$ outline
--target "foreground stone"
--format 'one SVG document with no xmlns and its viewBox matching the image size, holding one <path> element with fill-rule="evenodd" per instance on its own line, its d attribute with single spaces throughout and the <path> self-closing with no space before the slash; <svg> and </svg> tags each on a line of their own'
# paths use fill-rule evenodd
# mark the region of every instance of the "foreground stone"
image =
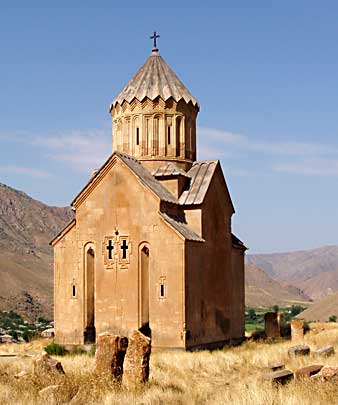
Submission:
<svg viewBox="0 0 338 405">
<path fill-rule="evenodd" d="M 274 384 L 279 384 L 283 385 L 293 380 L 294 378 L 294 374 L 289 370 L 281 370 L 269 373 L 268 373 L 262 376 L 263 380 L 269 381 Z"/>
<path fill-rule="evenodd" d="M 297 379 L 301 379 L 308 378 L 320 372 L 323 367 L 323 365 L 311 365 L 298 369 L 295 373 L 295 378 Z"/>
<path fill-rule="evenodd" d="M 47 353 L 43 353 L 33 359 L 33 369 L 35 374 L 46 373 L 50 373 L 65 374 L 61 363 L 57 360 L 50 357 Z"/>
<path fill-rule="evenodd" d="M 269 372 L 273 372 L 283 370 L 285 369 L 285 365 L 283 364 L 272 364 L 274 365 L 269 365 L 265 367 L 264 368 L 265 371 Z"/>
<path fill-rule="evenodd" d="M 123 380 L 122 378 L 123 383 L 126 387 L 131 388 L 143 384 L 147 382 L 149 378 L 149 368 L 151 349 L 151 339 L 147 337 L 138 331 L 134 331 L 131 335 L 129 339 L 129 343 L 125 359 L 124 365 Z"/>
<path fill-rule="evenodd" d="M 293 319 L 291 322 L 291 337 L 292 341 L 296 341 L 303 340 L 304 336 L 304 320 L 297 319 Z"/>
<path fill-rule="evenodd" d="M 328 357 L 334 354 L 335 354 L 335 352 L 334 347 L 329 345 L 319 349 L 313 352 L 313 355 L 319 357 Z"/>
<path fill-rule="evenodd" d="M 309 355 L 310 353 L 310 347 L 307 345 L 300 345 L 296 346 L 290 347 L 288 351 L 289 357 L 294 358 L 298 356 L 302 356 Z"/>
<path fill-rule="evenodd" d="M 67 390 L 63 390 L 61 385 L 50 385 L 52 386 L 48 386 L 43 389 L 39 391 L 39 398 L 41 399 L 41 403 L 44 403 L 49 405 L 53 405 L 64 404 L 69 403 L 70 398 L 68 393 Z"/>
<path fill-rule="evenodd" d="M 96 344 L 95 363 L 95 369 L 96 373 L 101 374 L 107 375 L 119 380 L 122 378 L 123 370 L 123 365 L 126 352 L 128 344 L 128 339 L 125 337 L 106 332 L 98 335 Z"/>
<path fill-rule="evenodd" d="M 323 382 L 328 381 L 334 382 L 338 382 L 338 367 L 336 366 L 324 366 L 319 373 L 313 376 L 312 378 Z"/>
<path fill-rule="evenodd" d="M 280 318 L 281 314 L 279 313 L 273 312 L 272 312 L 265 313 L 264 319 L 265 321 L 265 333 L 267 338 L 278 338 L 281 336 L 280 331 Z"/>
</svg>

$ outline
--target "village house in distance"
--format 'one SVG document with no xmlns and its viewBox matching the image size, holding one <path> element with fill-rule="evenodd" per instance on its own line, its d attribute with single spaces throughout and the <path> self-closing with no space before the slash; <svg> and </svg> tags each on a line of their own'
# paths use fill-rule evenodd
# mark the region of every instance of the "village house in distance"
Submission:
<svg viewBox="0 0 338 405">
<path fill-rule="evenodd" d="M 233 339 L 241 339 L 244 335 L 244 258 L 246 247 L 231 231 L 231 221 L 234 209 L 219 161 L 196 161 L 196 120 L 200 105 L 159 54 L 154 33 L 154 47 L 150 56 L 110 106 L 113 130 L 113 154 L 93 175 L 71 204 L 75 211 L 75 219 L 53 239 L 54 255 L 54 317 L 56 342 L 63 344 L 79 344 L 94 343 L 97 334 L 107 331 L 126 335 L 132 330 L 138 329 L 151 336 L 153 347 L 190 349 L 218 347 Z"/>
</svg>

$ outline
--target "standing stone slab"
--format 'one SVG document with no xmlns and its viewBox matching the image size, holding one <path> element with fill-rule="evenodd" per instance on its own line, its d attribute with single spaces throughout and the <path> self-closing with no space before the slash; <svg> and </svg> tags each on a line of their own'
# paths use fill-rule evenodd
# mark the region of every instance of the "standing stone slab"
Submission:
<svg viewBox="0 0 338 405">
<path fill-rule="evenodd" d="M 301 379 L 308 378 L 319 373 L 323 367 L 323 365 L 311 365 L 298 369 L 295 373 L 295 378 L 297 379 Z"/>
<path fill-rule="evenodd" d="M 280 318 L 281 314 L 280 313 L 272 312 L 267 312 L 264 317 L 265 323 L 265 333 L 267 338 L 278 338 L 281 336 L 280 331 Z"/>
<path fill-rule="evenodd" d="M 304 320 L 298 319 L 293 319 L 291 322 L 291 337 L 292 341 L 299 341 L 303 340 L 304 336 Z"/>
<path fill-rule="evenodd" d="M 310 347 L 307 345 L 300 345 L 296 346 L 290 347 L 288 351 L 289 357 L 294 358 L 298 356 L 302 356 L 309 355 L 310 353 Z"/>
<path fill-rule="evenodd" d="M 123 371 L 123 364 L 128 344 L 128 339 L 125 337 L 106 332 L 105 333 L 99 334 L 97 338 L 95 358 L 95 370 L 97 374 L 111 376 L 119 381 L 122 377 Z"/>
<path fill-rule="evenodd" d="M 335 352 L 334 347 L 329 345 L 319 349 L 313 352 L 313 355 L 317 357 L 328 357 L 334 354 L 335 354 Z"/>
<path fill-rule="evenodd" d="M 289 382 L 294 379 L 294 374 L 289 370 L 279 370 L 281 371 L 277 371 L 270 373 L 268 373 L 262 376 L 263 380 L 269 381 L 272 383 L 276 384 L 281 384 L 283 385 Z"/>
<path fill-rule="evenodd" d="M 149 378 L 149 368 L 151 349 L 151 339 L 147 337 L 138 331 L 133 331 L 129 339 L 129 343 L 125 360 L 124 364 L 123 383 L 126 387 L 131 388 L 138 386 L 147 382 Z"/>
<path fill-rule="evenodd" d="M 35 374 L 55 373 L 56 374 L 65 374 L 61 363 L 57 360 L 52 358 L 46 353 L 42 353 L 42 354 L 38 356 L 33 359 L 33 370 Z"/>
</svg>

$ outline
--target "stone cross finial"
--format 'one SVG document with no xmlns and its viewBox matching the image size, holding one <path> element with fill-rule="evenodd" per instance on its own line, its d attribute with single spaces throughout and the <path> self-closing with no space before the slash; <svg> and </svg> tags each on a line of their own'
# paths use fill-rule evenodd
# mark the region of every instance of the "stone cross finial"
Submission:
<svg viewBox="0 0 338 405">
<path fill-rule="evenodd" d="M 153 39 L 154 43 L 153 45 L 153 49 L 151 50 L 155 51 L 158 51 L 157 44 L 157 38 L 161 37 L 160 36 L 159 34 L 158 36 L 156 31 L 154 31 L 154 33 L 151 37 L 150 35 L 150 39 Z"/>
</svg>

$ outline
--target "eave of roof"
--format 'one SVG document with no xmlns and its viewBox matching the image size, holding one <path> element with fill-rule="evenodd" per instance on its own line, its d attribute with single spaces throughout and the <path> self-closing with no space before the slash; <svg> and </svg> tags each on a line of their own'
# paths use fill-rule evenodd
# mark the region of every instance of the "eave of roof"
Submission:
<svg viewBox="0 0 338 405">
<path fill-rule="evenodd" d="M 76 219 L 74 218 L 68 223 L 66 225 L 49 243 L 49 245 L 54 246 L 55 246 L 57 242 L 63 238 L 76 224 Z"/>
<path fill-rule="evenodd" d="M 233 247 L 238 248 L 245 250 L 248 250 L 248 246 L 247 248 L 244 243 L 236 236 L 233 233 L 231 234 L 232 242 Z"/>
<path fill-rule="evenodd" d="M 202 238 L 184 222 L 183 222 L 178 219 L 168 215 L 167 213 L 160 212 L 160 217 L 168 224 L 179 234 L 186 240 L 197 242 L 204 242 L 206 241 Z"/>
</svg>

